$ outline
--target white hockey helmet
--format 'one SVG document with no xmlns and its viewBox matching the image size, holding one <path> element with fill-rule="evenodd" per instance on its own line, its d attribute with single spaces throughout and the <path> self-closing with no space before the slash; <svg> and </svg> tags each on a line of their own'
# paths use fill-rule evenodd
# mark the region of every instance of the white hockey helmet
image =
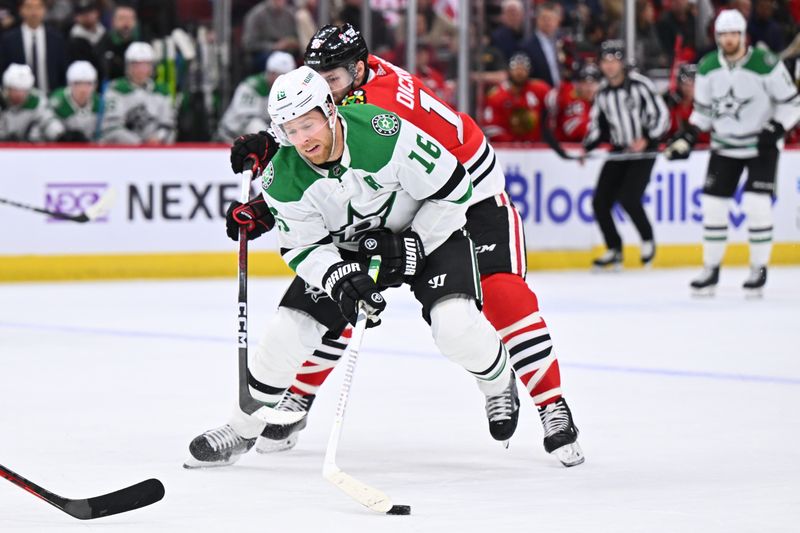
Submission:
<svg viewBox="0 0 800 533">
<path fill-rule="evenodd" d="M 34 75 L 30 67 L 25 64 L 10 64 L 2 75 L 2 84 L 4 89 L 13 89 L 29 91 L 33 88 L 35 81 Z"/>
<path fill-rule="evenodd" d="M 743 35 L 746 33 L 747 23 L 741 12 L 736 9 L 728 9 L 720 11 L 715 21 L 714 28 L 715 35 L 727 32 L 738 32 Z"/>
<path fill-rule="evenodd" d="M 75 61 L 67 68 L 66 75 L 67 83 L 70 84 L 82 82 L 91 83 L 96 83 L 97 79 L 97 72 L 90 62 L 86 61 Z"/>
<path fill-rule="evenodd" d="M 291 54 L 281 51 L 274 51 L 269 57 L 266 63 L 266 72 L 270 72 L 278 74 L 284 74 L 296 69 L 296 62 Z"/>
<path fill-rule="evenodd" d="M 290 72 L 280 75 L 273 84 L 268 99 L 268 112 L 273 124 L 273 131 L 283 145 L 291 145 L 282 127 L 286 122 L 299 117 L 315 109 L 320 109 L 328 121 L 328 125 L 332 130 L 335 128 L 337 112 L 329 85 L 321 75 L 309 67 L 304 65 Z"/>
<path fill-rule="evenodd" d="M 153 47 L 149 43 L 143 42 L 133 42 L 127 48 L 124 56 L 126 63 L 133 62 L 154 62 L 155 54 Z"/>
</svg>

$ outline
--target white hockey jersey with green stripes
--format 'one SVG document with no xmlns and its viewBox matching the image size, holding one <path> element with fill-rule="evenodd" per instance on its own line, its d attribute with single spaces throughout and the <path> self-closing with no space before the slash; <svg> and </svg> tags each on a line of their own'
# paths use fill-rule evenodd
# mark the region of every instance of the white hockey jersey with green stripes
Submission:
<svg viewBox="0 0 800 533">
<path fill-rule="evenodd" d="M 788 132 L 800 118 L 800 96 L 787 70 L 778 57 L 768 51 L 757 48 L 749 48 L 745 56 L 734 64 L 729 64 L 719 50 L 709 53 L 699 62 L 694 94 L 694 109 L 689 122 L 704 131 L 711 131 L 711 148 L 725 157 L 748 158 L 757 156 L 757 136 L 771 119 L 780 122 Z"/>
<path fill-rule="evenodd" d="M 304 158 L 292 147 L 282 147 L 262 174 L 264 195 L 276 220 L 282 256 L 289 266 L 309 284 L 322 288 L 322 278 L 332 265 L 342 260 L 338 249 L 356 251 L 360 238 L 369 231 L 384 229 L 397 233 L 410 227 L 419 234 L 426 254 L 432 253 L 454 232 L 466 224 L 466 211 L 472 192 L 471 180 L 463 167 L 450 152 L 421 130 L 393 113 L 369 104 L 338 107 L 344 128 L 345 146 L 340 162 L 328 170 L 317 167 Z"/>
</svg>

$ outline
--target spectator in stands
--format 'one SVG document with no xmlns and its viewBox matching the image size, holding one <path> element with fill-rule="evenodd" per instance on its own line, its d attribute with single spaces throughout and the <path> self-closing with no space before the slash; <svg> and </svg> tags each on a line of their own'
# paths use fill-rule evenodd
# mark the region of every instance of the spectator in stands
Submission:
<svg viewBox="0 0 800 533">
<path fill-rule="evenodd" d="M 695 17 L 691 9 L 690 0 L 671 0 L 670 10 L 663 13 L 658 22 L 657 26 L 659 36 L 663 50 L 667 53 L 670 63 L 675 55 L 678 37 L 681 36 L 681 48 L 689 48 L 696 51 L 695 30 Z"/>
<path fill-rule="evenodd" d="M 263 0 L 249 11 L 245 17 L 242 38 L 242 47 L 250 56 L 252 63 L 250 72 L 261 70 L 269 55 L 274 51 L 285 51 L 295 55 L 300 51 L 300 45 L 298 40 L 294 14 L 287 5 L 287 0 Z"/>
<path fill-rule="evenodd" d="M 89 61 L 97 72 L 103 72 L 103 65 L 99 50 L 100 43 L 107 30 L 100 21 L 100 11 L 97 0 L 78 0 L 75 5 L 74 12 L 74 19 L 75 23 L 70 30 L 68 46 L 70 60 L 75 61 Z"/>
<path fill-rule="evenodd" d="M 2 98 L 0 98 L 0 141 L 11 141 L 36 142 L 53 140 L 61 133 L 60 124 L 47 104 L 46 96 L 39 90 L 34 87 L 34 77 L 32 69 L 26 64 L 11 64 L 4 72 L 2 78 Z"/>
<path fill-rule="evenodd" d="M 176 131 L 175 111 L 166 86 L 154 82 L 152 78 L 155 55 L 151 45 L 144 42 L 133 42 L 125 52 L 126 70 L 126 77 L 112 80 L 105 94 L 105 106 L 101 130 L 101 140 L 106 143 L 135 145 L 144 144 L 154 145 L 171 144 L 175 141 Z"/>
<path fill-rule="evenodd" d="M 139 40 L 138 20 L 136 12 L 130 5 L 120 4 L 114 8 L 110 30 L 102 38 L 97 48 L 104 67 L 98 70 L 103 73 L 105 79 L 113 79 L 125 77 L 125 53 L 132 42 Z"/>
<path fill-rule="evenodd" d="M 447 82 L 441 71 L 432 64 L 433 60 L 433 53 L 431 47 L 423 45 L 417 47 L 416 60 L 416 74 L 434 94 L 446 102 L 452 105 L 454 104 L 454 84 Z"/>
<path fill-rule="evenodd" d="M 523 38 L 524 20 L 524 8 L 521 0 L 503 0 L 500 21 L 500 25 L 491 34 L 491 44 L 503 53 L 505 58 L 508 59 L 520 49 L 520 42 Z"/>
<path fill-rule="evenodd" d="M 548 113 L 552 120 L 550 127 L 554 131 L 555 137 L 559 142 L 582 142 L 587 132 L 590 119 L 589 114 L 602 74 L 598 66 L 592 62 L 586 62 L 579 67 L 572 80 L 563 82 L 559 88 L 553 88 L 547 96 L 546 102 Z"/>
<path fill-rule="evenodd" d="M 439 8 L 442 4 L 446 4 L 446 2 L 431 0 L 417 0 L 417 12 L 425 18 L 425 22 L 428 29 L 425 39 L 434 49 L 445 49 L 450 48 L 452 43 L 458 41 L 458 30 L 453 18 L 447 16 L 444 9 Z"/>
<path fill-rule="evenodd" d="M 493 142 L 536 142 L 542 140 L 542 124 L 545 119 L 545 99 L 551 87 L 543 81 L 536 79 L 530 79 L 531 65 L 529 58 L 521 52 L 512 56 L 508 66 L 508 80 L 494 87 L 488 94 L 483 119 L 483 128 L 487 137 Z"/>
<path fill-rule="evenodd" d="M 536 16 L 536 30 L 529 38 L 522 42 L 520 50 L 528 56 L 534 73 L 542 80 L 552 87 L 560 84 L 560 66 L 558 60 L 559 46 L 557 40 L 557 35 L 561 20 L 560 10 L 556 4 L 551 2 L 547 2 L 538 6 Z"/>
<path fill-rule="evenodd" d="M 749 20 L 751 18 L 752 10 L 752 0 L 730 0 L 728 3 L 728 7 L 730 8 L 739 10 L 742 15 L 744 16 L 745 20 Z"/>
<path fill-rule="evenodd" d="M 669 93 L 665 99 L 670 113 L 670 128 L 668 132 L 667 138 L 674 138 L 678 133 L 682 133 L 688 125 L 688 121 L 693 109 L 694 87 L 695 78 L 697 70 L 697 64 L 682 64 L 679 69 L 677 78 L 678 80 L 677 91 Z M 710 142 L 710 132 L 700 132 L 698 135 L 698 142 L 706 144 Z"/>
<path fill-rule="evenodd" d="M 0 0 L 0 36 L 4 32 L 12 28 L 17 23 L 16 10 L 17 0 Z"/>
<path fill-rule="evenodd" d="M 752 16 L 749 21 L 748 26 L 748 32 L 752 44 L 764 43 L 769 49 L 775 53 L 779 53 L 784 49 L 785 45 L 784 37 L 781 27 L 774 17 L 775 7 L 774 0 L 756 0 Z"/>
<path fill-rule="evenodd" d="M 644 70 L 656 68 L 665 68 L 669 66 L 667 53 L 665 54 L 656 29 L 656 16 L 655 9 L 651 0 L 638 0 L 636 4 L 636 15 L 637 19 L 636 30 L 636 62 L 637 66 Z"/>
<path fill-rule="evenodd" d="M 318 0 L 295 0 L 296 9 L 295 14 L 295 21 L 297 29 L 297 33 L 299 44 L 301 48 L 307 45 L 317 30 L 317 24 L 315 19 L 315 15 L 318 5 Z"/>
<path fill-rule="evenodd" d="M 217 133 L 217 140 L 227 143 L 231 143 L 241 135 L 258 132 L 266 129 L 268 125 L 267 104 L 270 89 L 276 78 L 280 75 L 294 70 L 296 66 L 293 56 L 285 52 L 275 51 L 270 56 L 266 63 L 266 68 L 264 72 L 250 76 L 240 83 L 237 87 L 231 102 L 220 121 Z"/>
<path fill-rule="evenodd" d="M 68 86 L 55 90 L 50 99 L 50 106 L 61 123 L 63 131 L 57 140 L 61 142 L 88 142 L 95 139 L 98 126 L 98 116 L 100 99 L 96 91 L 98 78 L 98 73 L 89 61 L 76 61 L 71 64 L 67 70 L 66 77 Z"/>
<path fill-rule="evenodd" d="M 53 89 L 64 85 L 67 65 L 66 49 L 63 37 L 57 32 L 44 27 L 44 18 L 47 11 L 44 0 L 23 0 L 19 6 L 19 12 L 22 22 L 20 27 L 5 32 L 0 43 L 0 58 L 2 58 L 2 69 L 5 70 L 11 63 L 24 64 L 30 66 L 35 78 L 35 86 L 45 94 Z"/>
<path fill-rule="evenodd" d="M 371 40 L 372 38 L 371 50 L 380 56 L 383 51 L 390 49 L 394 46 L 394 41 L 392 33 L 387 26 L 384 18 L 381 12 L 373 9 L 371 12 Z M 339 13 L 340 24 L 348 23 L 360 31 L 361 27 L 361 7 L 364 0 L 344 0 L 342 9 Z"/>
</svg>

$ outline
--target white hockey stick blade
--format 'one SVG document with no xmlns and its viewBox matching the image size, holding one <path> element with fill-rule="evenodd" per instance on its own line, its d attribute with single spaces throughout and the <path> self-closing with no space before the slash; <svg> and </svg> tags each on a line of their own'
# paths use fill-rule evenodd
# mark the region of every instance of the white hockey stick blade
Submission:
<svg viewBox="0 0 800 533">
<path fill-rule="evenodd" d="M 290 411 L 282 411 L 266 406 L 262 406 L 252 413 L 253 416 L 265 422 L 275 425 L 289 425 L 294 424 L 302 420 L 307 414 L 303 411 L 296 412 Z"/>
<path fill-rule="evenodd" d="M 110 210 L 116 198 L 116 190 L 110 187 L 97 201 L 86 209 L 84 213 L 88 218 L 91 221 L 106 215 Z"/>
<path fill-rule="evenodd" d="M 325 465 L 323 473 L 324 477 L 353 499 L 369 509 L 378 513 L 385 514 L 393 507 L 391 500 L 386 494 L 379 490 L 365 484 L 338 469 L 335 465 Z"/>
</svg>

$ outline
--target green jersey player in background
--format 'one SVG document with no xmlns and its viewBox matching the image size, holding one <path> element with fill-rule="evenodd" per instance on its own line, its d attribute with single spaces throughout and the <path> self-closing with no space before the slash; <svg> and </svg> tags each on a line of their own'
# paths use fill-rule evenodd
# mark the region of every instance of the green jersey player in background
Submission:
<svg viewBox="0 0 800 533">
<path fill-rule="evenodd" d="M 281 301 L 258 348 L 250 354 L 248 384 L 254 397 L 272 407 L 280 401 L 306 358 L 328 339 L 339 337 L 347 325 L 355 323 L 358 302 L 364 302 L 370 315 L 368 327 L 377 326 L 386 304 L 380 291 L 407 283 L 422 307 L 422 314 L 441 353 L 473 375 L 485 398 L 491 436 L 498 441 L 508 441 L 516 428 L 519 405 L 515 379 L 504 343 L 480 310 L 482 289 L 473 245 L 464 228 L 472 187 L 470 176 L 454 156 L 423 131 L 392 113 L 369 104 L 336 108 L 326 79 L 306 65 L 277 78 L 270 94 L 268 108 L 273 127 L 282 145 L 262 174 L 263 194 L 277 226 L 282 257 L 297 275 Z M 187 468 L 228 465 L 251 448 L 266 424 L 237 410 L 228 425 L 207 432 L 192 441 Z M 369 255 L 379 255 L 383 260 L 377 283 L 366 273 Z"/>
<path fill-rule="evenodd" d="M 768 51 L 746 46 L 746 21 L 738 10 L 722 10 L 714 23 L 718 50 L 708 54 L 699 61 L 695 85 L 694 110 L 689 119 L 689 126 L 670 143 L 665 152 L 667 159 L 684 159 L 688 157 L 699 131 L 711 131 L 711 153 L 702 198 L 704 271 L 690 283 L 696 294 L 713 294 L 719 279 L 719 270 L 726 246 L 730 199 L 735 194 L 743 169 L 749 170 L 742 198 L 742 208 L 747 218 L 751 269 L 743 287 L 749 293 L 759 294 L 765 285 L 772 242 L 772 202 L 774 198 L 779 149 L 783 146 L 783 135 L 800 120 L 800 96 L 787 70 L 779 58 Z"/>
</svg>

